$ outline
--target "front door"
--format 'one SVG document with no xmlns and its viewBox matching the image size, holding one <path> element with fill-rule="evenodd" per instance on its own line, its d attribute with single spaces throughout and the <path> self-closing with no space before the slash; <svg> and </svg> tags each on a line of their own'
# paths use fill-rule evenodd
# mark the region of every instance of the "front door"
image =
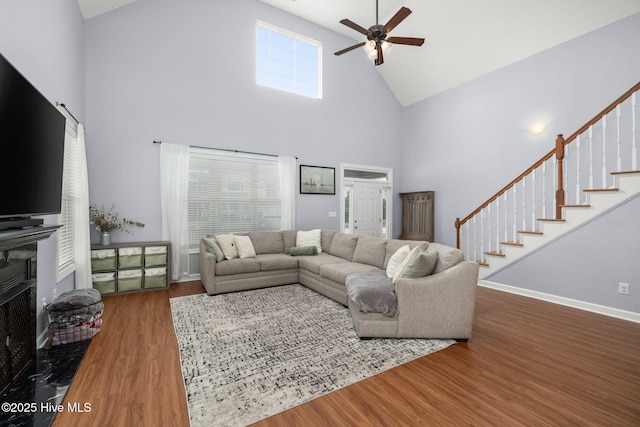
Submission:
<svg viewBox="0 0 640 427">
<path fill-rule="evenodd" d="M 381 194 L 382 184 L 376 183 L 367 183 L 355 182 L 353 189 L 353 223 L 354 229 L 353 233 L 357 235 L 366 235 L 374 237 L 381 237 L 382 225 L 382 211 Z"/>
</svg>

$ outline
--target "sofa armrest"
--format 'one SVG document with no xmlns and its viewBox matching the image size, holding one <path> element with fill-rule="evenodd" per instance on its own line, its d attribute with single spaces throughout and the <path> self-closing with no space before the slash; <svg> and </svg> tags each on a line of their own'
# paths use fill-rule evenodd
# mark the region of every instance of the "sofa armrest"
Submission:
<svg viewBox="0 0 640 427">
<path fill-rule="evenodd" d="M 470 338 L 472 329 L 479 267 L 477 263 L 470 261 L 462 261 L 456 265 L 442 272 L 421 278 L 405 279 L 399 279 L 395 286 L 395 290 L 398 302 L 398 334 L 402 337 L 420 337 L 466 339 Z"/>
<path fill-rule="evenodd" d="M 213 295 L 215 292 L 215 283 L 216 261 L 216 256 L 210 253 L 207 249 L 203 242 L 201 240 L 199 253 L 200 269 L 201 280 L 208 294 Z"/>
</svg>

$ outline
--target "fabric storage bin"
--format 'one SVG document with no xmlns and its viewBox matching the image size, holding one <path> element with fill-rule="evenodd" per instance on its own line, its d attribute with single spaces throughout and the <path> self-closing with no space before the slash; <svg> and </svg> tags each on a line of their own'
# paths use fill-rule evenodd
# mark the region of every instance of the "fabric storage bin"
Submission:
<svg viewBox="0 0 640 427">
<path fill-rule="evenodd" d="M 52 346 L 80 341 L 88 339 L 95 335 L 100 331 L 102 323 L 101 317 L 104 309 L 104 305 L 102 301 L 100 292 L 95 289 L 76 289 L 62 294 L 50 304 L 46 306 L 48 325 L 48 336 L 51 341 Z"/>
<path fill-rule="evenodd" d="M 118 268 L 129 268 L 142 267 L 142 247 L 133 247 L 129 248 L 118 248 Z"/>
<path fill-rule="evenodd" d="M 117 283 L 118 291 L 125 291 L 138 290 L 142 289 L 142 270 L 120 270 L 118 272 Z"/>
<path fill-rule="evenodd" d="M 149 246 L 145 248 L 145 266 L 158 266 L 167 264 L 167 246 Z"/>
<path fill-rule="evenodd" d="M 116 269 L 116 249 L 103 249 L 101 250 L 91 250 L 91 263 L 92 271 L 111 270 Z"/>
<path fill-rule="evenodd" d="M 102 294 L 106 294 L 115 293 L 116 289 L 116 272 L 110 272 L 108 273 L 102 273 L 92 274 L 92 284 L 93 288 L 98 290 Z"/>
<path fill-rule="evenodd" d="M 145 269 L 144 288 L 159 288 L 167 286 L 167 270 L 166 266 L 161 268 L 155 268 Z"/>
</svg>

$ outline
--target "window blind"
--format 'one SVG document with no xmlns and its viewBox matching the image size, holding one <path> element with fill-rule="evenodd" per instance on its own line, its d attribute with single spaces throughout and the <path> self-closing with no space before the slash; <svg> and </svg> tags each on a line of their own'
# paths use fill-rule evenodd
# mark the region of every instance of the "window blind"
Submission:
<svg viewBox="0 0 640 427">
<path fill-rule="evenodd" d="M 274 157 L 196 148 L 190 148 L 188 204 L 188 241 L 191 250 L 198 250 L 200 239 L 208 234 L 259 231 L 274 231 L 280 229 L 281 221 L 280 188 L 278 166 L 278 159 Z"/>
<path fill-rule="evenodd" d="M 76 145 L 78 124 L 65 109 L 59 109 L 66 118 L 64 150 L 63 182 L 61 208 L 61 212 L 57 217 L 57 224 L 63 226 L 56 232 L 57 240 L 57 282 L 72 273 L 75 269 L 74 260 L 74 218 L 77 198 L 76 179 L 77 170 L 76 165 Z"/>
</svg>

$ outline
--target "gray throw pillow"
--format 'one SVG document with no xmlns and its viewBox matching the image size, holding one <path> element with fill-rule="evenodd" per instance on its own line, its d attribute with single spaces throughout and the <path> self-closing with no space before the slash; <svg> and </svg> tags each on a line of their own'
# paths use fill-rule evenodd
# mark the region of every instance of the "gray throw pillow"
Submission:
<svg viewBox="0 0 640 427">
<path fill-rule="evenodd" d="M 208 238 L 201 238 L 206 247 L 208 252 L 212 253 L 215 257 L 217 263 L 225 259 L 225 256 L 218 242 L 215 238 Z"/>
</svg>

